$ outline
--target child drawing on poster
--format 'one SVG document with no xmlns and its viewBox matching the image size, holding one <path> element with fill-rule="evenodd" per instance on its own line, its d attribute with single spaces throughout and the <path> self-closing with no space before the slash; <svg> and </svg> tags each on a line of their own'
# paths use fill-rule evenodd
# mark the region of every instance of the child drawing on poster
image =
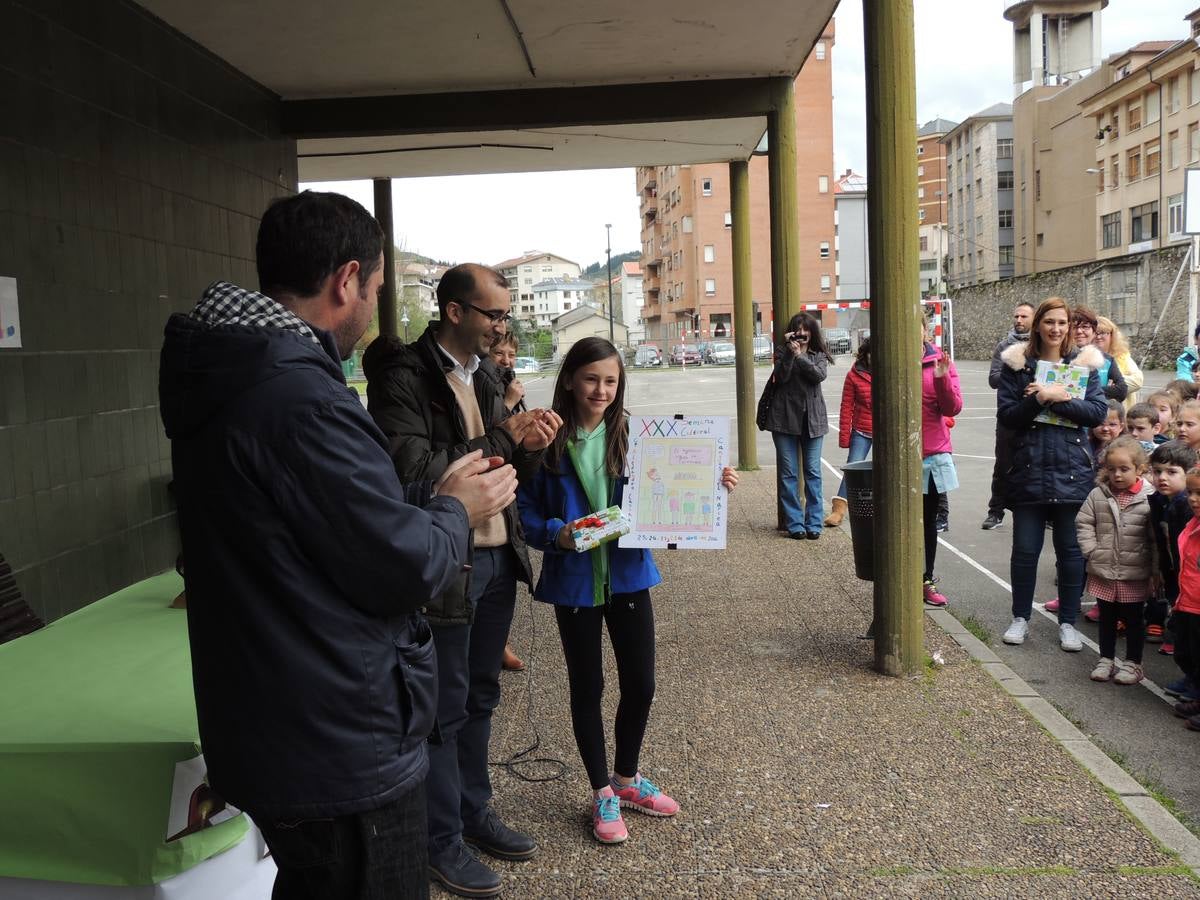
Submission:
<svg viewBox="0 0 1200 900">
<path fill-rule="evenodd" d="M 663 508 L 666 491 L 665 481 L 654 466 L 647 470 L 647 478 L 652 484 L 652 511 L 651 516 L 653 524 L 663 524 L 665 521 L 663 517 Z"/>
</svg>

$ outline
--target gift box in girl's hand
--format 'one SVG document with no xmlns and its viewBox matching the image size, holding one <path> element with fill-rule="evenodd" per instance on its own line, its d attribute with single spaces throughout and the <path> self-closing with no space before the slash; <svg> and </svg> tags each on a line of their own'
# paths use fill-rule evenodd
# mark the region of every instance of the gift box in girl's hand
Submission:
<svg viewBox="0 0 1200 900">
<path fill-rule="evenodd" d="M 577 552 L 586 552 L 605 543 L 612 541 L 630 532 L 631 528 L 629 523 L 622 515 L 620 507 L 613 506 L 606 509 L 593 513 L 570 522 L 567 526 Z"/>
</svg>

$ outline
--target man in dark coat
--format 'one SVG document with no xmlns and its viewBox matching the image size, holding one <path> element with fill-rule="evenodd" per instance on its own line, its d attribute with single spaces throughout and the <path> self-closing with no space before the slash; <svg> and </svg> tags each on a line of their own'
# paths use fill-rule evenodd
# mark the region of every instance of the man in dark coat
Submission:
<svg viewBox="0 0 1200 900">
<path fill-rule="evenodd" d="M 533 577 L 515 503 L 473 531 L 471 569 L 422 609 L 432 626 L 439 663 L 438 728 L 430 744 L 429 847 L 431 876 L 450 892 L 469 897 L 490 897 L 500 892 L 500 877 L 468 848 L 463 839 L 502 860 L 525 860 L 537 852 L 533 839 L 503 824 L 491 806 L 492 789 L 488 772 L 492 712 L 499 703 L 501 661 L 514 610 L 517 579 L 530 584 Z M 508 282 L 498 271 L 467 263 L 447 270 L 438 287 L 439 317 L 414 344 L 406 346 L 394 338 L 380 337 L 365 352 L 363 364 L 368 380 L 368 410 L 386 436 L 400 481 L 435 479 L 460 456 L 477 449 L 512 463 L 521 481 L 531 479 L 562 421 L 552 411 L 539 409 L 511 414 L 504 403 L 504 384 L 488 353 L 493 342 L 506 331 L 510 309 Z"/>
<path fill-rule="evenodd" d="M 430 630 L 418 610 L 460 577 L 469 557 L 469 529 L 511 503 L 517 482 L 512 468 L 475 456 L 434 484 L 400 485 L 385 440 L 343 378 L 341 365 L 371 319 L 382 283 L 382 232 L 365 208 L 341 195 L 307 192 L 275 202 L 263 215 L 256 250 L 261 293 L 216 281 L 190 313 L 169 318 L 161 358 L 159 408 L 170 440 L 186 573 L 188 625 L 200 736 L 212 788 L 254 818 L 279 866 L 274 897 L 428 896 L 425 826 L 426 739 L 435 718 L 436 666 Z"/>
<path fill-rule="evenodd" d="M 991 493 L 987 515 L 981 526 L 983 530 L 991 530 L 1002 524 L 1005 511 L 1003 482 L 1011 463 L 1013 441 L 1011 432 L 997 421 L 995 443 L 995 460 L 993 470 Z M 998 390 L 1003 364 L 1001 353 L 1013 344 L 1027 342 L 1035 309 L 1031 303 L 1021 301 L 1013 310 L 1013 326 L 1008 335 L 998 343 L 994 351 L 988 377 L 989 387 Z"/>
</svg>

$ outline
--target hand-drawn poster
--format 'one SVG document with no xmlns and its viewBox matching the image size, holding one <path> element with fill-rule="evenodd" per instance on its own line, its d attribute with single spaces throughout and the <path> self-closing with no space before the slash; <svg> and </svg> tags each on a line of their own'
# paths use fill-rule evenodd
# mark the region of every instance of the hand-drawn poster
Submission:
<svg viewBox="0 0 1200 900">
<path fill-rule="evenodd" d="M 22 347 L 19 316 L 17 282 L 15 278 L 9 277 L 0 277 L 0 348 L 18 348 Z"/>
<path fill-rule="evenodd" d="M 730 418 L 723 416 L 635 416 L 631 418 L 628 458 L 629 482 L 624 493 L 622 511 L 631 524 L 631 532 L 618 540 L 621 547 L 695 549 L 725 549 L 728 494 L 720 484 L 721 470 L 729 464 Z"/>
</svg>

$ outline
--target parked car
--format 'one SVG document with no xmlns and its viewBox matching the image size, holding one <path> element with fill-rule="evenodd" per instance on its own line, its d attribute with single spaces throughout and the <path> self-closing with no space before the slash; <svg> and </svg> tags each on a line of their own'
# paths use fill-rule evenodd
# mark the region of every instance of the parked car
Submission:
<svg viewBox="0 0 1200 900">
<path fill-rule="evenodd" d="M 708 347 L 708 362 L 717 365 L 725 365 L 734 364 L 736 355 L 734 344 L 727 342 L 711 342 Z"/>
<path fill-rule="evenodd" d="M 773 356 L 773 346 L 769 337 L 765 335 L 755 335 L 753 345 L 754 350 L 753 355 L 755 360 L 770 360 Z"/>
<path fill-rule="evenodd" d="M 662 354 L 658 346 L 653 344 L 642 344 L 637 347 L 634 359 L 634 365 L 637 367 L 658 367 L 663 365 Z"/>
<path fill-rule="evenodd" d="M 514 372 L 518 374 L 526 374 L 537 373 L 541 371 L 541 365 L 535 358 L 529 357 L 517 357 L 515 361 Z"/>
<path fill-rule="evenodd" d="M 824 330 L 824 335 L 827 348 L 831 354 L 849 354 L 852 348 L 851 337 L 848 330 L 839 328 L 832 328 Z"/>
<path fill-rule="evenodd" d="M 695 345 L 687 345 L 681 344 L 674 347 L 671 352 L 669 359 L 669 365 L 696 365 L 701 364 L 702 360 L 701 355 L 698 349 Z"/>
</svg>

